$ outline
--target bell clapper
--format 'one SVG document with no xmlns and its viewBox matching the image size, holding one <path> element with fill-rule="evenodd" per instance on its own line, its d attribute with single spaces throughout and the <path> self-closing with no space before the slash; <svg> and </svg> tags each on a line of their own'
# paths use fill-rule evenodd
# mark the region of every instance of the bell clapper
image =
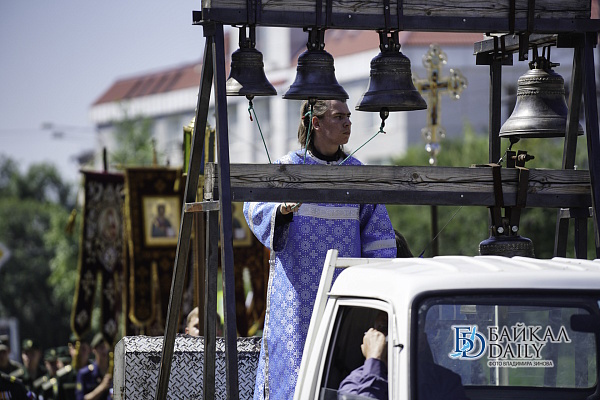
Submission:
<svg viewBox="0 0 600 400">
<path fill-rule="evenodd" d="M 247 100 L 248 98 L 249 104 L 248 110 L 249 114 L 249 116 L 251 123 L 253 120 L 252 113 L 250 112 L 254 111 L 253 107 L 253 103 L 252 101 L 254 97 L 253 95 L 246 95 Z"/>
<path fill-rule="evenodd" d="M 384 133 L 383 129 L 385 125 L 385 121 L 389 116 L 389 110 L 387 107 L 383 107 L 380 111 L 380 113 L 381 123 L 379 132 Z"/>
</svg>

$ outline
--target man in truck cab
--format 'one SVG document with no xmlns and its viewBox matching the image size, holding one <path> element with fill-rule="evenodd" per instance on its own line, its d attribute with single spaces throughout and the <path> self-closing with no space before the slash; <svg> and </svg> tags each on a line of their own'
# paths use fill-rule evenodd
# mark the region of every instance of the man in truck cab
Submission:
<svg viewBox="0 0 600 400">
<path fill-rule="evenodd" d="M 369 329 L 364 335 L 361 347 L 361 351 L 365 359 L 364 364 L 351 372 L 341 383 L 339 389 L 339 393 L 346 394 L 355 394 L 380 400 L 388 400 L 387 361 L 387 313 L 380 311 L 375 320 L 374 327 Z"/>
<path fill-rule="evenodd" d="M 387 346 L 388 320 L 387 313 L 379 310 L 373 325 L 364 335 L 361 351 L 365 359 L 364 364 L 351 372 L 340 384 L 338 395 L 342 400 L 346 394 L 347 399 L 372 398 L 380 400 L 388 400 L 387 359 Z M 435 363 L 425 333 L 421 333 L 418 342 L 419 349 L 418 388 L 418 400 L 467 400 L 460 376 L 452 371 Z"/>
</svg>

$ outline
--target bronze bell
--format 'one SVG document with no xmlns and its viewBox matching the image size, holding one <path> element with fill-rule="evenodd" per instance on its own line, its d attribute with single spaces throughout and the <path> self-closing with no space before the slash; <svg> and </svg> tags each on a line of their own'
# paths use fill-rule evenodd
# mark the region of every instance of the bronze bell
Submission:
<svg viewBox="0 0 600 400">
<path fill-rule="evenodd" d="M 226 94 L 230 96 L 268 96 L 276 94 L 276 90 L 267 79 L 263 68 L 264 66 L 262 53 L 253 48 L 240 48 L 232 54 L 230 74 L 226 83 Z"/>
<path fill-rule="evenodd" d="M 226 94 L 229 96 L 245 96 L 250 99 L 256 96 L 268 96 L 276 94 L 276 90 L 267 79 L 264 71 L 263 54 L 254 48 L 254 26 L 250 27 L 250 39 L 246 38 L 245 27 L 240 28 L 240 48 L 233 53 L 231 57 L 231 63 L 230 74 L 226 82 Z"/>
<path fill-rule="evenodd" d="M 322 100 L 344 100 L 349 98 L 348 94 L 337 81 L 334 72 L 334 60 L 332 56 L 324 50 L 307 50 L 298 57 L 297 74 L 293 83 L 283 97 L 285 99 L 306 100 L 310 98 L 314 98 Z"/>
<path fill-rule="evenodd" d="M 550 62 L 539 56 L 536 61 L 530 64 L 531 69 L 518 79 L 517 96 L 515 107 L 511 115 L 503 125 L 500 130 L 499 136 L 509 138 L 514 141 L 523 138 L 540 138 L 565 137 L 568 110 L 565 98 L 564 79 L 552 70 Z M 578 135 L 583 135 L 583 127 L 578 123 Z"/>
<path fill-rule="evenodd" d="M 400 50 L 400 45 L 398 41 L 398 32 L 392 32 L 392 36 L 387 36 L 387 32 L 380 32 L 380 47 L 381 51 L 370 63 L 371 68 L 368 89 L 362 96 L 354 109 L 361 111 L 379 112 L 385 108 L 390 111 L 406 111 L 427 109 L 427 104 L 415 87 L 412 80 L 411 65 L 410 61 Z"/>
<path fill-rule="evenodd" d="M 534 249 L 532 241 L 528 238 L 519 235 L 497 236 L 492 235 L 487 239 L 483 241 L 479 244 L 479 251 L 480 255 L 494 255 L 511 257 L 516 256 L 528 257 L 535 258 Z"/>
<path fill-rule="evenodd" d="M 301 100 L 315 99 L 324 100 L 344 100 L 349 98 L 348 94 L 336 80 L 333 56 L 324 50 L 324 29 L 317 29 L 305 28 L 309 33 L 309 38 L 307 44 L 307 50 L 299 56 L 297 66 L 297 73 L 294 82 L 283 96 L 284 99 Z"/>
</svg>

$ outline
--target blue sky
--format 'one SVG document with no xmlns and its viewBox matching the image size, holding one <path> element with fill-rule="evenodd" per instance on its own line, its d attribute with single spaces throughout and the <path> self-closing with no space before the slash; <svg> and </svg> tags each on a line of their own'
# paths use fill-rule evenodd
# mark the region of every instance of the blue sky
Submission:
<svg viewBox="0 0 600 400">
<path fill-rule="evenodd" d="M 9 155 L 24 169 L 32 163 L 46 161 L 56 164 L 65 178 L 74 182 L 80 175 L 71 156 L 94 147 L 93 126 L 87 115 L 91 104 L 117 79 L 171 67 L 201 59 L 204 40 L 202 27 L 192 25 L 192 11 L 201 9 L 200 0 L 101 0 L 1 0 L 0 5 L 0 155 Z M 57 129 L 42 129 L 43 123 L 53 123 Z M 51 133 L 55 130 L 62 132 L 63 136 L 57 138 Z"/>
</svg>

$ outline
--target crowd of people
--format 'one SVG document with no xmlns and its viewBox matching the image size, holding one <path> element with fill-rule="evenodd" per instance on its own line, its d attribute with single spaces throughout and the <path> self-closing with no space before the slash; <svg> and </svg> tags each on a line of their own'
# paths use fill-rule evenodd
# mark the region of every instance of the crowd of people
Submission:
<svg viewBox="0 0 600 400">
<path fill-rule="evenodd" d="M 100 332 L 94 335 L 90 334 L 79 337 L 72 335 L 64 346 L 44 350 L 36 341 L 29 339 L 24 340 L 21 345 L 21 361 L 10 359 L 11 350 L 9 336 L 0 336 L 0 399 L 69 400 L 105 400 L 112 399 L 112 373 L 109 359 L 110 345 Z"/>
<path fill-rule="evenodd" d="M 24 340 L 21 345 L 21 361 L 10 359 L 11 350 L 10 339 L 7 335 L 0 335 L 0 399 L 21 400 L 112 400 L 113 384 L 112 365 L 109 355 L 111 348 L 110 344 L 100 332 L 96 334 L 87 334 L 81 337 L 72 334 L 65 345 L 44 350 L 36 341 L 29 339 Z M 199 310 L 196 306 L 187 316 L 184 333 L 194 336 L 199 336 Z M 222 322 L 218 322 L 216 335 L 223 336 Z"/>
</svg>

